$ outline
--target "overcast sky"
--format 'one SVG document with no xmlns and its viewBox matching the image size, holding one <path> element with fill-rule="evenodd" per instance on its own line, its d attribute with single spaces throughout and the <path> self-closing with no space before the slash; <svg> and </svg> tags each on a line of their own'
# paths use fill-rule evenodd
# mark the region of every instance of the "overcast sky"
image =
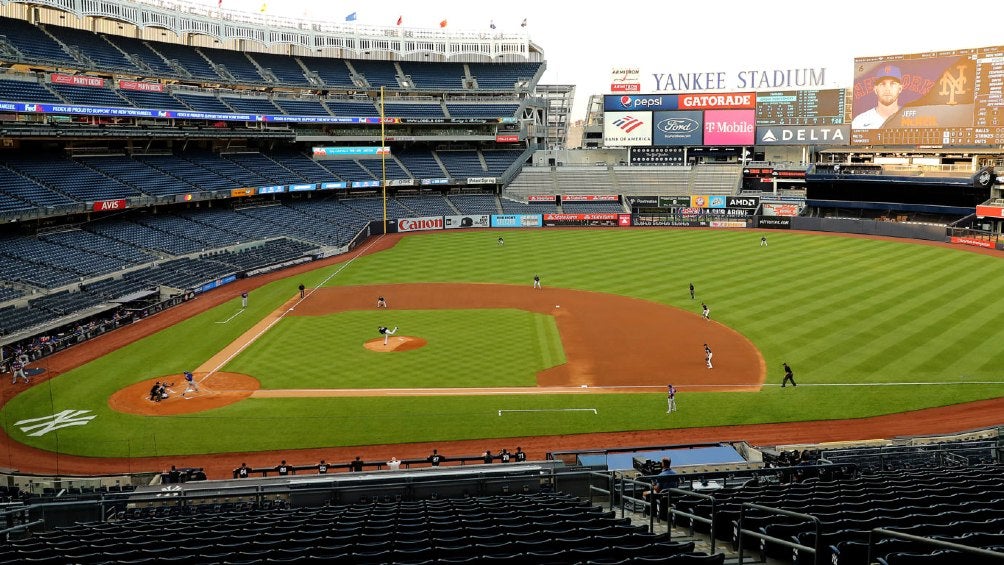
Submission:
<svg viewBox="0 0 1004 565">
<path fill-rule="evenodd" d="M 588 95 L 609 93 L 611 68 L 625 66 L 639 68 L 643 93 L 656 90 L 655 74 L 724 72 L 730 78 L 745 70 L 825 69 L 825 88 L 849 88 L 853 83 L 853 58 L 977 47 L 1004 44 L 992 3 L 982 0 L 957 0 L 936 9 L 912 8 L 901 2 L 873 2 L 855 1 L 836 3 L 778 0 L 755 3 L 726 0 L 708 2 L 678 1 L 585 4 L 553 0 L 509 0 L 497 3 L 466 0 L 384 0 L 367 2 L 334 0 L 223 0 L 223 8 L 257 13 L 265 3 L 267 13 L 342 23 L 348 14 L 356 12 L 358 25 L 394 26 L 400 15 L 403 27 L 438 28 L 440 20 L 447 19 L 449 29 L 471 31 L 487 30 L 493 20 L 499 31 L 519 32 L 522 19 L 526 18 L 529 38 L 544 50 L 547 68 L 541 83 L 576 85 L 576 101 L 572 119 L 583 119 Z M 218 0 L 194 0 L 215 8 Z M 743 90 L 730 83 L 728 90 Z"/>
</svg>

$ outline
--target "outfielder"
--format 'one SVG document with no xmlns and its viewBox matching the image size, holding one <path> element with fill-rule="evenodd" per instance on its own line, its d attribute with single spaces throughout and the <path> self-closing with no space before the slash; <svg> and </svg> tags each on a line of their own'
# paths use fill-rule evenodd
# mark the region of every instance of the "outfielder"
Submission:
<svg viewBox="0 0 1004 565">
<path fill-rule="evenodd" d="M 709 369 L 713 368 L 712 362 L 713 352 L 706 342 L 704 348 L 706 356 L 706 365 Z"/>
<path fill-rule="evenodd" d="M 535 275 L 533 279 L 533 288 L 536 289 L 542 289 L 542 288 L 539 275 Z"/>
<path fill-rule="evenodd" d="M 704 303 L 702 303 L 702 317 L 706 320 L 710 320 L 710 308 Z"/>
</svg>

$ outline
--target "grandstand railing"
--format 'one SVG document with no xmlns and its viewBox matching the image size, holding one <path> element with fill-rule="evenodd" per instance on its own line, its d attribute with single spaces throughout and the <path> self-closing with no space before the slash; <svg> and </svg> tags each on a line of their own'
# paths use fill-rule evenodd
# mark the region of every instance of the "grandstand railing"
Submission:
<svg viewBox="0 0 1004 565">
<path fill-rule="evenodd" d="M 744 502 L 741 506 L 737 529 L 735 533 L 735 538 L 738 545 L 738 564 L 744 563 L 744 535 L 759 539 L 762 555 L 760 562 L 766 561 L 765 550 L 765 543 L 769 541 L 784 546 L 803 551 L 815 556 L 814 560 L 817 565 L 821 565 L 822 545 L 822 523 L 817 517 L 806 514 L 761 505 L 754 503 Z M 777 514 L 793 518 L 797 518 L 812 522 L 815 529 L 815 546 L 811 547 L 751 530 L 743 526 L 747 510 L 757 510 L 773 514 Z"/>
<path fill-rule="evenodd" d="M 869 532 L 868 563 L 873 563 L 877 557 L 876 544 L 883 536 L 916 542 L 933 546 L 937 548 L 961 552 L 967 556 L 976 556 L 992 558 L 1004 562 L 1004 553 L 945 541 L 898 532 L 883 528 L 875 528 Z"/>
</svg>

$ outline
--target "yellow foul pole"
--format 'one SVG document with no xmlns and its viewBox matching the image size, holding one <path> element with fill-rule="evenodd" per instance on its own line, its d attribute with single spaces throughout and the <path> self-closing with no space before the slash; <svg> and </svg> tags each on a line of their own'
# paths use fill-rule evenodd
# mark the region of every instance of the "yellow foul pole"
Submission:
<svg viewBox="0 0 1004 565">
<path fill-rule="evenodd" d="M 380 86 L 380 116 L 381 130 L 380 143 L 382 174 L 382 181 L 383 221 L 383 233 L 387 234 L 387 185 L 386 166 L 385 135 L 384 110 L 384 86 Z"/>
</svg>

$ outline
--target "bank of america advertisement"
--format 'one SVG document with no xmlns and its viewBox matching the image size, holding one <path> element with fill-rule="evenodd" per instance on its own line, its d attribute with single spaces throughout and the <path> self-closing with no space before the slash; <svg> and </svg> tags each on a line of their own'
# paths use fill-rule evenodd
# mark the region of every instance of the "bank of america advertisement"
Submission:
<svg viewBox="0 0 1004 565">
<path fill-rule="evenodd" d="M 648 146 L 652 145 L 653 130 L 652 125 L 653 113 L 645 110 L 640 112 L 606 112 L 604 118 L 604 146 Z"/>
</svg>

